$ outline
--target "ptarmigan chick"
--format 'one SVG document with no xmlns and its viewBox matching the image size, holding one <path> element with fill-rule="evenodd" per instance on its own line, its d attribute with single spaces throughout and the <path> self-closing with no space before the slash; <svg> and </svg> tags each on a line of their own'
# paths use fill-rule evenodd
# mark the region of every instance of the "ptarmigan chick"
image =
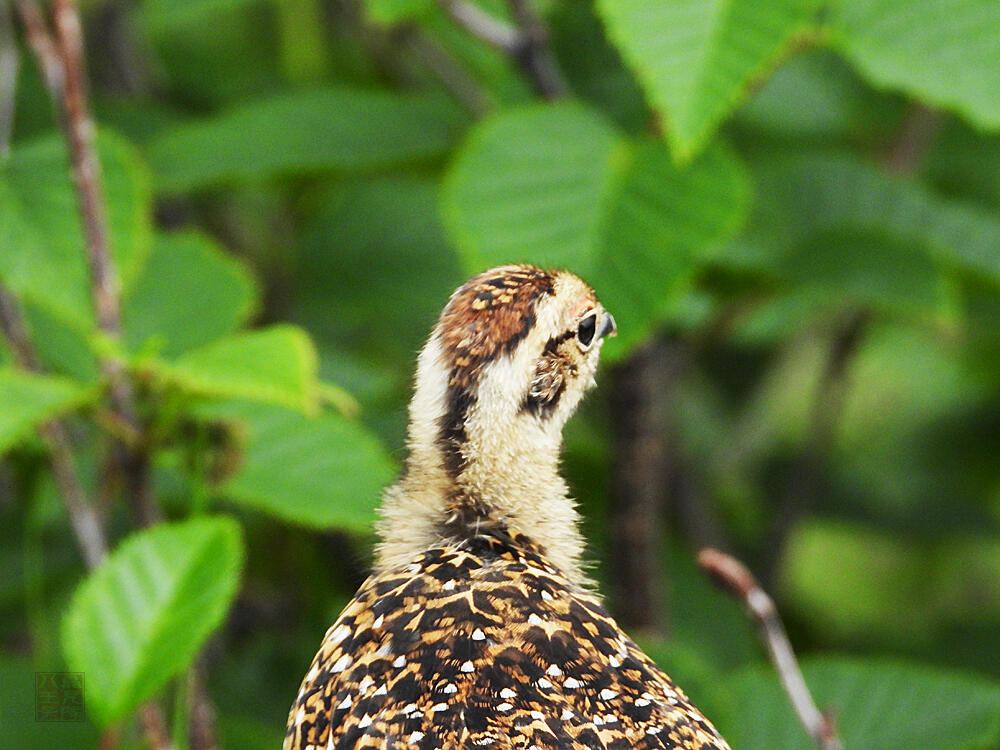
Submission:
<svg viewBox="0 0 1000 750">
<path fill-rule="evenodd" d="M 284 750 L 376 748 L 456 749 L 461 748 L 668 748 L 728 750 L 728 745 L 682 691 L 625 635 L 592 592 L 580 564 L 582 544 L 576 511 L 557 468 L 562 428 L 593 380 L 603 339 L 615 333 L 615 322 L 585 283 L 572 274 L 513 264 L 485 271 L 458 289 L 451 297 L 418 360 L 415 392 L 410 406 L 409 457 L 404 477 L 386 492 L 381 514 L 375 570 L 327 633 L 291 707 Z"/>
</svg>

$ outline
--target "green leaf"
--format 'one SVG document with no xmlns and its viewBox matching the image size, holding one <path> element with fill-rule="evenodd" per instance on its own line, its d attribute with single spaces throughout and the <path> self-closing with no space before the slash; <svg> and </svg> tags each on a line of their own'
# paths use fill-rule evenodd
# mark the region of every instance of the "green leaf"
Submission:
<svg viewBox="0 0 1000 750">
<path fill-rule="evenodd" d="M 820 3 L 816 0 L 772 0 L 766 3 L 749 0 L 598 0 L 597 6 L 608 27 L 609 35 L 639 78 L 653 107 L 665 115 L 667 136 L 674 157 L 683 162 L 692 158 L 707 144 L 716 128 L 744 97 L 752 81 L 766 73 L 786 51 L 796 34 L 808 29 L 810 20 Z"/>
<path fill-rule="evenodd" d="M 316 528 L 344 528 L 364 532 L 370 531 L 379 494 L 395 475 L 394 463 L 379 442 L 361 425 L 332 413 L 310 418 L 289 410 L 262 404 L 233 402 L 209 407 L 208 413 L 227 418 L 237 418 L 249 427 L 249 442 L 238 472 L 220 486 L 220 493 L 236 502 L 245 503 L 288 521 Z"/>
<path fill-rule="evenodd" d="M 155 694 L 170 678 L 186 668 L 212 632 L 222 622 L 236 594 L 244 553 L 239 523 L 224 515 L 159 526 L 132 534 L 79 587 L 72 598 L 62 628 L 63 647 L 70 669 L 86 673 L 87 705 L 102 725 L 125 717 L 142 701 Z"/>
<path fill-rule="evenodd" d="M 600 234 L 602 217 L 617 174 L 627 162 L 627 153 L 619 133 L 596 112 L 580 104 L 574 103 L 530 106 L 487 119 L 475 129 L 454 160 L 447 175 L 441 204 L 446 226 L 463 252 L 470 269 L 525 257 L 526 253 L 540 265 L 576 265 L 583 274 L 593 266 L 593 254 Z"/>
<path fill-rule="evenodd" d="M 987 750 L 1000 744 L 1000 685 L 985 678 L 929 667 L 886 660 L 827 658 L 807 660 L 802 668 L 818 705 L 832 709 L 845 748 L 856 750 L 909 750 L 916 747 L 933 747 L 942 750 Z M 799 724 L 773 672 L 758 668 L 736 674 L 730 681 L 734 697 L 724 721 L 717 722 L 731 745 L 742 750 L 807 749 L 816 747 Z"/>
<path fill-rule="evenodd" d="M 605 305 L 613 312 L 619 324 L 619 336 L 609 341 L 604 354 L 614 358 L 645 337 L 652 326 L 670 310 L 678 295 L 688 288 L 696 274 L 739 229 L 747 214 L 750 193 L 748 181 L 740 164 L 728 149 L 713 146 L 687 167 L 676 166 L 661 141 L 645 141 L 634 145 L 632 164 L 623 177 L 610 204 L 591 280 Z"/>
<path fill-rule="evenodd" d="M 749 191 L 742 169 L 729 152 L 717 147 L 686 168 L 675 166 L 660 141 L 628 141 L 592 111 L 577 103 L 524 108 L 485 121 L 460 152 L 447 177 L 441 204 L 444 217 L 470 271 L 519 260 L 571 269 L 590 282 L 619 321 L 619 338 L 609 341 L 605 351 L 612 357 L 643 337 L 668 307 L 671 295 L 690 282 L 700 263 L 736 231 L 745 214 Z"/>
<path fill-rule="evenodd" d="M 6 451 L 42 422 L 74 409 L 87 401 L 93 395 L 93 391 L 67 379 L 22 372 L 10 367 L 1 367 L 0 375 L 0 454 Z"/>
<path fill-rule="evenodd" d="M 254 280 L 243 264 L 227 254 L 205 234 L 185 233 L 156 235 L 152 253 L 141 275 L 123 304 L 123 321 L 126 343 L 132 351 L 140 349 L 151 339 L 158 339 L 164 355 L 173 355 L 206 344 L 237 329 L 244 324 L 256 308 L 257 289 Z"/>
<path fill-rule="evenodd" d="M 95 347 L 97 340 L 92 333 L 81 329 L 73 322 L 59 316 L 45 306 L 28 300 L 23 307 L 31 338 L 44 371 L 66 375 L 77 380 L 90 383 L 95 382 L 101 377 Z"/>
<path fill-rule="evenodd" d="M 446 151 L 463 126 L 464 116 L 445 98 L 420 94 L 404 95 L 384 91 L 343 88 L 327 88 L 284 94 L 268 100 L 257 101 L 201 121 L 188 123 L 164 132 L 150 144 L 150 156 L 160 189 L 173 192 L 195 189 L 223 182 L 260 179 L 280 175 L 316 173 L 320 171 L 376 169 L 434 159 Z"/>
<path fill-rule="evenodd" d="M 992 0 L 926 0 L 916 3 L 909 0 L 844 0 L 833 5 L 830 21 L 830 33 L 832 44 L 876 86 L 900 90 L 928 104 L 953 110 L 981 129 L 1000 129 L 1000 101 L 996 94 L 1000 87 L 1000 4 Z"/>
<path fill-rule="evenodd" d="M 195 394 L 227 398 L 235 397 L 277 404 L 308 412 L 316 408 L 318 393 L 316 352 L 307 334 L 295 326 L 281 325 L 261 330 L 231 335 L 184 354 L 172 362 L 154 361 L 149 365 L 153 373 L 182 389 Z"/>
<path fill-rule="evenodd" d="M 67 157 L 62 136 L 51 135 L 14 148 L 9 158 L 0 160 L 0 264 L 0 280 L 23 299 L 43 306 L 83 331 L 92 327 L 94 318 L 89 288 L 89 274 L 75 195 L 72 187 Z M 112 253 L 123 287 L 128 290 L 142 268 L 151 244 L 151 204 L 150 180 L 146 169 L 129 143 L 109 132 L 102 131 L 98 140 L 98 151 L 109 223 Z"/>
</svg>

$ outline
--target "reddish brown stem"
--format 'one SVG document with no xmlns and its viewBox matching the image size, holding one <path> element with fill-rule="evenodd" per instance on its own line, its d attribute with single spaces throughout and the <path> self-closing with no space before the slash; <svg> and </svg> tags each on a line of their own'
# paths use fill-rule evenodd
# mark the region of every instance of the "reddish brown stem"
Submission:
<svg viewBox="0 0 1000 750">
<path fill-rule="evenodd" d="M 841 750 L 842 746 L 831 716 L 818 709 L 808 689 L 774 602 L 759 584 L 749 569 L 734 557 L 713 548 L 705 548 L 699 553 L 698 562 L 703 571 L 718 585 L 741 600 L 754 618 L 779 678 L 800 721 L 821 750 Z"/>
<path fill-rule="evenodd" d="M 63 69 L 63 94 L 64 125 L 77 197 L 86 240 L 85 244 L 91 275 L 91 290 L 99 327 L 106 333 L 116 336 L 120 335 L 120 292 L 118 278 L 111 255 L 106 207 L 101 189 L 100 165 L 96 153 L 95 140 L 96 130 L 88 108 L 85 85 L 85 62 L 83 58 L 82 30 L 78 13 L 72 0 L 54 0 L 52 5 L 57 46 Z M 122 380 L 123 373 L 116 371 L 114 381 Z"/>
<path fill-rule="evenodd" d="M 34 0 L 18 0 L 18 9 L 27 38 L 42 72 L 65 133 L 79 212 L 84 229 L 86 255 L 90 271 L 91 293 L 98 325 L 113 340 L 121 334 L 119 280 L 110 250 L 108 224 L 95 145 L 96 128 L 88 110 L 82 28 L 78 10 L 74 0 L 52 0 L 54 35 L 49 32 L 42 11 Z M 98 564 L 108 550 L 100 524 L 77 478 L 68 441 L 58 425 L 54 431 L 47 424 L 42 432 L 53 445 L 53 469 L 75 529 L 79 518 L 92 518 L 93 525 L 85 534 L 99 533 L 96 538 L 80 543 L 89 566 Z M 141 447 L 116 443 L 116 452 L 138 514 L 145 523 L 155 522 L 159 515 L 149 488 L 147 457 Z M 123 362 L 114 356 L 101 356 L 100 365 L 109 385 L 112 408 L 119 417 L 135 431 L 139 429 L 131 386 Z M 167 750 L 171 747 L 162 710 L 152 701 L 140 706 L 139 712 L 145 735 L 155 750 Z M 77 487 L 62 487 L 62 481 L 74 482 Z"/>
<path fill-rule="evenodd" d="M 39 429 L 48 450 L 51 468 L 80 549 L 88 568 L 93 569 L 106 557 L 107 545 L 103 529 L 76 471 L 71 443 L 62 424 L 54 419 L 41 425 Z M 25 371 L 39 372 L 40 368 L 37 356 L 32 345 L 17 301 L 6 289 L 0 286 L 0 326 L 11 347 L 17 366 Z"/>
<path fill-rule="evenodd" d="M 33 0 L 18 0 L 18 10 L 30 45 L 41 68 L 64 130 L 81 221 L 84 230 L 86 255 L 90 272 L 90 289 L 98 326 L 113 340 L 121 335 L 119 278 L 110 249 L 107 213 L 101 186 L 100 168 L 95 145 L 96 129 L 88 108 L 82 30 L 78 11 L 74 0 L 54 0 L 52 5 L 55 35 L 50 33 L 41 10 Z M 115 454 L 137 516 L 142 526 L 154 523 L 161 518 L 149 486 L 147 457 L 141 445 L 128 445 L 116 440 Z M 112 409 L 120 420 L 131 428 L 131 433 L 140 434 L 132 389 L 124 364 L 115 356 L 100 357 L 100 365 L 108 384 Z"/>
<path fill-rule="evenodd" d="M 48 31 L 44 17 L 38 5 L 31 0 L 18 0 L 17 6 L 26 37 L 35 57 L 54 103 L 58 102 L 62 99 L 63 79 L 63 66 L 56 46 Z"/>
</svg>

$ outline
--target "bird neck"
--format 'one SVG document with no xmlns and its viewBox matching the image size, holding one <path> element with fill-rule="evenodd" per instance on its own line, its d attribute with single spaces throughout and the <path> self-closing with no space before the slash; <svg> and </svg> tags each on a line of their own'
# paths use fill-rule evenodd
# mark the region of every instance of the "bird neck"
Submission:
<svg viewBox="0 0 1000 750">
<path fill-rule="evenodd" d="M 447 437 L 447 416 L 451 407 L 447 379 L 422 360 L 418 366 L 417 389 L 410 407 L 409 454 L 405 476 L 385 493 L 378 530 L 381 538 L 377 551 L 376 567 L 379 571 L 409 563 L 414 556 L 427 549 L 492 534 L 526 537 L 551 564 L 582 587 L 589 585 L 579 563 L 584 543 L 578 529 L 578 514 L 558 469 L 562 427 L 568 414 L 557 414 L 543 421 L 522 410 L 520 400 L 507 389 L 492 389 L 490 383 L 509 383 L 503 376 L 484 380 L 465 409 L 457 436 Z"/>
</svg>

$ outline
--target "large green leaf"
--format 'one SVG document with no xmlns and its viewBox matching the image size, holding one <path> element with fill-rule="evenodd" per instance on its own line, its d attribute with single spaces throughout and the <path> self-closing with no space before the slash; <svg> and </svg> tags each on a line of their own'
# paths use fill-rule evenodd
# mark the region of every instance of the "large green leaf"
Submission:
<svg viewBox="0 0 1000 750">
<path fill-rule="evenodd" d="M 24 299 L 44 305 L 67 321 L 85 330 L 92 325 L 93 315 L 83 237 L 64 144 L 61 136 L 52 135 L 15 147 L 9 157 L 0 162 L 0 280 Z M 124 289 L 130 286 L 142 268 L 151 244 L 151 205 L 150 180 L 146 169 L 129 143 L 103 130 L 97 142 L 109 222 L 112 251 Z"/>
<path fill-rule="evenodd" d="M 220 492 L 234 501 L 251 505 L 288 521 L 317 528 L 345 528 L 370 532 L 379 493 L 395 477 L 394 463 L 379 442 L 361 425 L 332 413 L 310 418 L 289 410 L 262 404 L 232 402 L 209 407 L 207 413 L 228 419 L 237 419 L 249 428 L 248 443 L 239 470 L 221 485 Z"/>
<path fill-rule="evenodd" d="M 87 707 L 101 724 L 123 718 L 145 699 L 156 693 L 169 678 L 186 668 L 213 630 L 221 623 L 237 591 L 244 552 L 240 526 L 231 518 L 217 516 L 151 528 L 131 535 L 77 588 L 63 622 L 62 641 L 69 668 L 86 674 Z"/>
<path fill-rule="evenodd" d="M 749 186 L 743 170 L 730 150 L 713 146 L 687 167 L 678 167 L 670 158 L 666 148 L 659 140 L 635 143 L 632 163 L 621 180 L 610 204 L 591 278 L 603 301 L 619 322 L 619 337 L 610 341 L 605 353 L 613 358 L 646 335 L 651 326 L 665 315 L 705 263 L 739 230 L 748 210 Z"/>
<path fill-rule="evenodd" d="M 254 279 L 241 263 L 227 254 L 205 235 L 187 232 L 175 234 L 161 234 L 156 237 L 152 253 L 140 277 L 124 302 L 123 315 L 126 342 L 134 351 L 154 339 L 165 355 L 174 355 L 207 343 L 236 330 L 244 323 L 256 307 L 256 290 Z"/>
<path fill-rule="evenodd" d="M 556 106 L 534 106 L 495 117 L 478 128 L 460 152 L 447 177 L 442 201 L 444 217 L 470 271 L 501 263 L 525 261 L 571 269 L 590 282 L 618 319 L 620 336 L 605 349 L 613 357 L 641 338 L 666 310 L 672 295 L 691 280 L 700 263 L 736 231 L 746 212 L 748 190 L 743 171 L 728 150 L 714 149 L 684 169 L 673 164 L 660 141 L 628 141 L 590 109 L 575 102 Z"/>
<path fill-rule="evenodd" d="M 820 4 L 817 0 L 713 0 L 598 0 L 597 6 L 608 27 L 609 34 L 637 75 L 652 105 L 665 116 L 667 135 L 674 157 L 685 162 L 703 148 L 721 122 L 737 105 L 745 94 L 751 81 L 767 72 L 787 48 L 795 35 L 808 27 L 812 15 Z"/>
<path fill-rule="evenodd" d="M 806 661 L 802 670 L 819 706 L 832 708 L 845 748 L 852 750 L 907 750 L 918 747 L 933 747 L 942 750 L 990 750 L 1000 744 L 1000 685 L 985 678 L 922 666 L 891 661 L 823 658 Z M 771 670 L 756 668 L 730 678 L 728 682 L 734 695 L 726 715 L 717 721 L 731 745 L 742 750 L 807 750 L 816 746 L 805 734 Z"/>
<path fill-rule="evenodd" d="M 617 176 L 628 162 L 628 153 L 619 133 L 595 111 L 574 102 L 551 106 L 530 106 L 488 119 L 474 130 L 450 167 L 444 187 L 442 208 L 445 222 L 471 268 L 528 257 L 543 265 L 573 265 L 584 274 L 593 267 L 593 255 L 599 239 L 603 215 Z"/>
<path fill-rule="evenodd" d="M 37 425 L 66 411 L 74 409 L 93 395 L 93 391 L 67 379 L 21 372 L 9 367 L 1 367 L 0 372 L 0 455 L 32 430 Z"/>
<path fill-rule="evenodd" d="M 996 94 L 1000 87 L 1000 3 L 989 0 L 844 0 L 833 5 L 830 22 L 831 39 L 834 44 L 874 85 L 902 90 L 922 101 L 954 110 L 982 129 L 1000 129 L 1000 101 Z"/>
<path fill-rule="evenodd" d="M 307 334 L 295 326 L 281 325 L 261 330 L 231 335 L 190 351 L 171 362 L 157 360 L 148 364 L 155 375 L 189 392 L 206 396 L 243 398 L 277 404 L 304 411 L 311 411 L 316 408 L 318 393 L 316 352 Z"/>
<path fill-rule="evenodd" d="M 271 99 L 254 102 L 201 121 L 188 123 L 162 133 L 150 146 L 150 155 L 159 188 L 168 191 L 183 191 L 223 182 L 333 170 L 379 169 L 398 164 L 427 161 L 443 154 L 461 130 L 464 118 L 447 99 L 420 94 L 404 95 L 385 91 L 341 88 L 329 88 L 283 94 Z"/>
</svg>

